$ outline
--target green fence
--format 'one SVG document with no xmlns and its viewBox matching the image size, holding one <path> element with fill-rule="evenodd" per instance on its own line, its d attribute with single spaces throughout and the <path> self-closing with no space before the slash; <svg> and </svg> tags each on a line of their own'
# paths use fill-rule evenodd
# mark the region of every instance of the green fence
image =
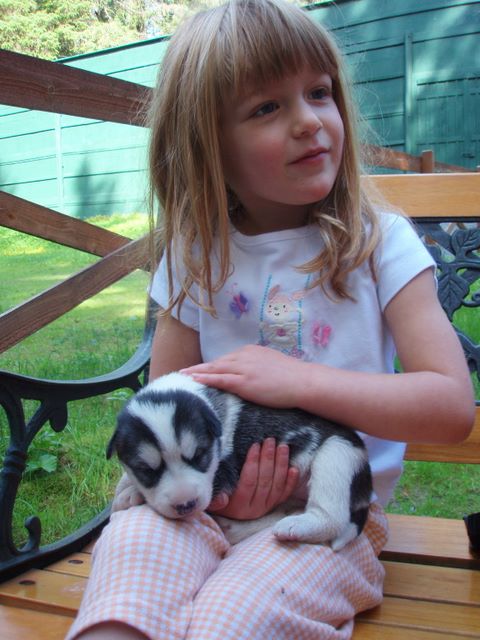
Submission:
<svg viewBox="0 0 480 640">
<path fill-rule="evenodd" d="M 458 0 L 340 0 L 335 3 L 309 6 L 310 14 L 333 30 L 348 58 L 365 122 L 365 140 L 417 155 L 425 148 L 434 149 L 437 160 L 470 168 L 480 164 L 480 58 L 478 54 L 480 23 L 480 0 L 465 2 Z M 0 188 L 43 205 L 81 218 L 115 212 L 145 211 L 146 207 L 145 155 L 147 132 L 141 128 L 8 107 L 0 107 Z M 157 68 L 169 40 L 160 38 L 64 60 L 65 64 L 151 86 L 155 81 Z"/>
</svg>

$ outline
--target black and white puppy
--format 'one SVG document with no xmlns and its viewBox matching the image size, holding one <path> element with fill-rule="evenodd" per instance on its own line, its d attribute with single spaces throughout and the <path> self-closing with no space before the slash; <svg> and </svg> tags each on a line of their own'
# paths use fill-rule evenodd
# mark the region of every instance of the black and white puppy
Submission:
<svg viewBox="0 0 480 640">
<path fill-rule="evenodd" d="M 231 494 L 237 483 L 247 453 L 252 444 L 273 436 L 278 444 L 287 443 L 290 451 L 290 464 L 300 470 L 300 482 L 308 479 L 308 499 L 301 512 L 290 515 L 292 505 L 284 505 L 263 518 L 247 522 L 216 518 L 230 542 L 234 543 L 272 524 L 273 533 L 278 539 L 330 544 L 337 551 L 360 534 L 366 521 L 372 490 L 372 479 L 365 446 L 361 438 L 352 430 L 300 410 L 271 409 L 245 401 L 234 395 L 207 387 L 182 374 L 172 373 L 150 383 L 129 400 L 119 415 L 116 429 L 107 449 L 108 459 L 116 452 L 133 485 L 155 511 L 169 518 L 185 518 L 206 509 L 214 495 L 222 491 Z"/>
</svg>

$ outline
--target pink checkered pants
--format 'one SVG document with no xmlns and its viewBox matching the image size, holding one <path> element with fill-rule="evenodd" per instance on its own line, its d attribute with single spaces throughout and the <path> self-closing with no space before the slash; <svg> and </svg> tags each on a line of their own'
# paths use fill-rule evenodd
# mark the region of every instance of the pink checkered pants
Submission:
<svg viewBox="0 0 480 640">
<path fill-rule="evenodd" d="M 92 572 L 78 616 L 66 638 L 71 640 L 80 632 L 100 622 L 119 621 L 135 627 L 152 640 L 301 640 L 346 639 L 352 636 L 354 614 L 381 603 L 384 571 L 377 557 L 387 539 L 387 519 L 380 505 L 373 504 L 363 534 L 339 552 L 333 552 L 328 546 L 277 542 L 268 528 L 234 546 L 229 545 L 215 521 L 205 513 L 190 522 L 170 521 L 159 516 L 146 506 L 135 507 L 113 514 L 94 550 Z"/>
</svg>

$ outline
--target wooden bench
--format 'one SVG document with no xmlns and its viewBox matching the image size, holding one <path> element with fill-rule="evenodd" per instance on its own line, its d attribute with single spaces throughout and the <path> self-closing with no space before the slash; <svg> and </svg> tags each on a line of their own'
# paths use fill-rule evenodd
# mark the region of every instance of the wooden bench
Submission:
<svg viewBox="0 0 480 640">
<path fill-rule="evenodd" d="M 463 521 L 406 515 L 389 515 L 391 530 L 390 539 L 381 557 L 386 570 L 385 597 L 383 605 L 358 615 L 354 635 L 355 640 L 413 639 L 480 638 L 480 554 L 471 550 Z M 420 234 L 436 258 L 439 269 L 439 295 L 445 310 L 451 319 L 462 303 L 466 303 L 468 313 L 475 313 L 480 301 L 475 295 L 470 297 L 468 292 L 478 279 L 480 268 L 479 248 L 480 244 L 480 174 L 412 175 L 380 176 L 371 179 L 389 201 L 401 207 L 417 221 Z M 11 640 L 29 637 L 55 640 L 63 637 L 77 611 L 90 569 L 92 542 L 86 547 L 52 563 L 47 556 L 37 561 L 37 566 L 49 563 L 45 568 L 30 568 L 0 584 L 0 634 L 2 639 Z M 414 445 L 407 448 L 407 460 L 480 464 L 480 414 L 478 410 L 474 431 L 465 443 L 449 446 Z M 466 334 L 459 333 L 471 371 L 478 376 L 480 364 L 480 348 Z M 0 579 L 5 568 L 9 561 L 4 561 L 0 566 Z M 0 385 L 7 385 L 7 378 L 0 378 Z"/>
</svg>

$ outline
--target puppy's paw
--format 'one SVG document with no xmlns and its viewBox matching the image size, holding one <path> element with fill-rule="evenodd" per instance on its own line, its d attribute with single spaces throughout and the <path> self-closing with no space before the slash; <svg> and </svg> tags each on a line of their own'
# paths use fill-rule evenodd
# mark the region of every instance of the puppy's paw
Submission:
<svg viewBox="0 0 480 640">
<path fill-rule="evenodd" d="M 145 502 L 144 498 L 133 484 L 126 473 L 122 475 L 122 476 L 116 488 L 112 504 L 112 512 L 125 510 L 133 506 L 141 505 Z"/>
<path fill-rule="evenodd" d="M 334 538 L 331 542 L 331 546 L 334 551 L 338 551 L 340 550 L 359 535 L 358 529 L 356 525 L 350 522 L 345 528 L 343 528 L 339 535 Z"/>
<path fill-rule="evenodd" d="M 320 517 L 310 512 L 307 512 L 300 515 L 289 516 L 279 521 L 273 528 L 273 532 L 277 539 L 285 541 L 294 541 L 314 543 L 327 543 L 334 538 L 336 533 L 334 524 L 324 517 Z"/>
<path fill-rule="evenodd" d="M 276 538 L 283 541 L 293 541 L 322 544 L 330 543 L 333 550 L 338 551 L 358 536 L 358 530 L 356 525 L 350 522 L 345 523 L 341 525 L 332 521 L 327 515 L 310 512 L 306 512 L 300 515 L 289 516 L 279 521 L 273 528 L 273 532 Z"/>
</svg>

